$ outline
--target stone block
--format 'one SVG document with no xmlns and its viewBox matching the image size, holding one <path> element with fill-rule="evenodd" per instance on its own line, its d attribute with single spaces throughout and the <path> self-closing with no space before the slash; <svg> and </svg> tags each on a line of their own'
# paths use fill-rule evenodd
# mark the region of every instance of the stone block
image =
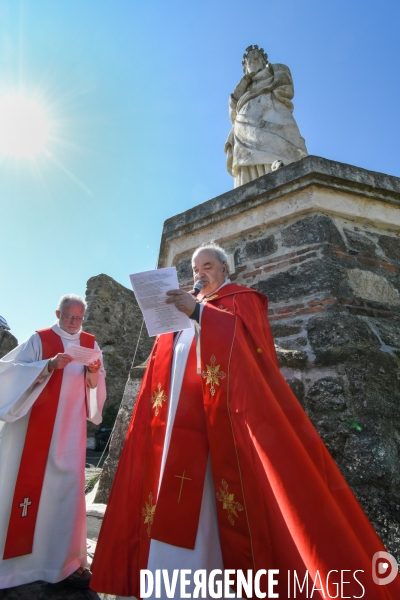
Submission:
<svg viewBox="0 0 400 600">
<path fill-rule="evenodd" d="M 398 360 L 388 353 L 380 351 L 374 348 L 363 348 L 362 352 L 348 354 L 348 359 L 342 366 L 347 379 L 349 392 L 348 399 L 348 405 L 358 419 L 364 416 L 371 416 L 376 420 L 383 418 L 396 420 L 400 430 L 400 376 Z M 358 336 L 362 333 L 358 329 L 354 334 Z"/>
<path fill-rule="evenodd" d="M 345 249 L 343 238 L 331 218 L 323 215 L 317 215 L 299 220 L 282 230 L 281 234 L 282 238 L 282 245 L 288 247 L 294 247 L 319 243 L 328 243 Z"/>
<path fill-rule="evenodd" d="M 301 380 L 297 378 L 287 378 L 286 381 L 294 394 L 302 406 L 304 407 L 305 386 Z"/>
<path fill-rule="evenodd" d="M 326 414 L 335 411 L 341 411 L 345 410 L 347 406 L 344 392 L 343 383 L 340 378 L 326 377 L 318 380 L 311 386 L 308 392 L 306 402 L 307 408 L 313 411 L 318 411 Z"/>
<path fill-rule="evenodd" d="M 280 323 L 271 323 L 272 334 L 274 338 L 280 338 L 287 337 L 293 335 L 299 334 L 303 329 L 303 325 L 300 321 L 282 324 Z"/>
<path fill-rule="evenodd" d="M 279 367 L 304 368 L 308 360 L 308 356 L 306 352 L 297 350 L 287 350 L 277 346 L 276 351 Z"/>
<path fill-rule="evenodd" d="M 18 343 L 17 339 L 6 329 L 0 328 L 0 358 L 4 357 L 7 354 L 16 347 L 17 347 Z"/>
<path fill-rule="evenodd" d="M 315 361 L 316 365 L 330 365 L 344 362 L 348 360 L 353 362 L 356 357 L 364 357 L 364 352 L 372 347 L 380 348 L 380 344 L 379 340 L 372 332 L 365 322 L 358 317 L 339 313 L 332 313 L 319 317 L 315 317 L 310 319 L 307 325 L 307 329 L 310 343 L 316 357 Z"/>
<path fill-rule="evenodd" d="M 358 252 L 369 255 L 375 255 L 376 249 L 376 244 L 369 238 L 365 235 L 361 233 L 357 233 L 348 229 L 344 228 L 344 232 L 349 245 L 352 248 Z"/>
<path fill-rule="evenodd" d="M 377 332 L 383 343 L 390 347 L 395 348 L 400 350 L 400 320 L 388 319 L 372 319 L 369 321 L 373 327 Z"/>
<path fill-rule="evenodd" d="M 397 237 L 389 236 L 385 235 L 381 235 L 378 242 L 380 247 L 381 247 L 385 254 L 388 259 L 396 262 L 400 264 L 400 239 Z"/>
<path fill-rule="evenodd" d="M 263 293 L 268 297 L 270 302 L 278 302 L 296 299 L 314 294 L 329 293 L 329 295 L 340 296 L 348 296 L 348 281 L 345 269 L 339 265 L 335 259 L 329 256 L 324 256 L 319 259 L 314 259 L 307 262 L 270 276 L 268 279 L 260 281 L 251 287 Z"/>
<path fill-rule="evenodd" d="M 269 236 L 248 242 L 244 247 L 244 252 L 247 258 L 256 259 L 268 256 L 272 254 L 277 250 L 278 246 L 275 240 L 275 235 L 269 235 Z"/>
<path fill-rule="evenodd" d="M 400 295 L 385 278 L 370 271 L 354 268 L 356 269 L 347 269 L 349 280 L 354 296 L 368 301 L 396 307 L 400 305 Z"/>
</svg>

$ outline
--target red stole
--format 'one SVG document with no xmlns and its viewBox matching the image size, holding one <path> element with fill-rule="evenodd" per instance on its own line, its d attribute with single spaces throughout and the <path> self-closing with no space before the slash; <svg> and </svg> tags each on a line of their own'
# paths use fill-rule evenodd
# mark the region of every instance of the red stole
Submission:
<svg viewBox="0 0 400 600">
<path fill-rule="evenodd" d="M 148 422 L 144 458 L 144 473 L 142 489 L 142 512 L 140 538 L 140 568 L 147 568 L 150 539 L 156 539 L 170 544 L 188 548 L 194 548 L 200 511 L 208 453 L 208 447 L 205 418 L 202 397 L 201 377 L 197 374 L 195 339 L 192 343 L 185 371 L 161 485 L 158 491 L 170 392 L 170 378 L 173 349 L 173 334 L 163 334 L 158 340 L 158 360 L 153 371 L 151 388 L 152 392 L 148 408 Z"/>
<path fill-rule="evenodd" d="M 16 482 L 3 558 L 7 559 L 32 553 L 35 527 L 48 455 L 56 417 L 64 369 L 56 369 L 32 407 L 30 415 L 18 474 Z M 42 360 L 50 359 L 59 353 L 64 353 L 64 348 L 62 340 L 50 327 L 49 329 L 38 330 L 42 344 Z M 81 331 L 80 340 L 80 345 L 89 348 L 94 348 L 95 336 Z"/>
</svg>

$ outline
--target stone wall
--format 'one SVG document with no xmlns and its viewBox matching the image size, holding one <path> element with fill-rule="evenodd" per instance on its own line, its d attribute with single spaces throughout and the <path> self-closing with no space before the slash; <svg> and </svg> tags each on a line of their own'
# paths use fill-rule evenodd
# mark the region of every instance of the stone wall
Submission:
<svg viewBox="0 0 400 600">
<path fill-rule="evenodd" d="M 141 364 L 150 353 L 155 338 L 149 338 L 145 325 L 142 326 L 142 314 L 137 304 L 133 291 L 126 288 L 107 275 L 102 274 L 91 278 L 87 281 L 86 300 L 88 305 L 83 326 L 84 330 L 96 335 L 97 341 L 103 352 L 103 358 L 106 371 L 107 398 L 103 414 L 103 421 L 100 427 L 112 427 L 114 423 L 123 395 L 125 386 L 132 363 L 139 335 L 140 339 L 136 354 L 135 365 Z M 88 434 L 92 436 L 97 427 L 88 423 Z"/>
<path fill-rule="evenodd" d="M 18 340 L 6 329 L 0 328 L 0 358 L 4 357 L 8 353 L 12 350 L 18 345 Z"/>
</svg>

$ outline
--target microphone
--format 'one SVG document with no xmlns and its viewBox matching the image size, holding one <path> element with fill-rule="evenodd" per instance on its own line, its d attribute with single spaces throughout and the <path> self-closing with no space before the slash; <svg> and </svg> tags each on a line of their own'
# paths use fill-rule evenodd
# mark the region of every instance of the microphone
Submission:
<svg viewBox="0 0 400 600">
<path fill-rule="evenodd" d="M 191 292 L 194 297 L 197 297 L 203 286 L 203 282 L 199 279 L 195 284 L 193 289 Z"/>
</svg>

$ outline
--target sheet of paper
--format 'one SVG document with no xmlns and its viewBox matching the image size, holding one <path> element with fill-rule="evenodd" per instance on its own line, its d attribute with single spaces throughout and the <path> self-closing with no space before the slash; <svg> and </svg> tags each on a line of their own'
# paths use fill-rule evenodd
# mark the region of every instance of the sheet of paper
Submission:
<svg viewBox="0 0 400 600">
<path fill-rule="evenodd" d="M 94 361 L 100 358 L 102 351 L 83 347 L 78 345 L 68 344 L 65 350 L 65 353 L 72 357 L 74 361 L 75 361 L 83 365 L 87 366 Z"/>
<path fill-rule="evenodd" d="M 169 267 L 160 269 L 138 273 L 130 275 L 131 284 L 140 308 L 144 317 L 149 336 L 178 331 L 191 328 L 191 322 L 188 316 L 178 310 L 174 304 L 166 304 L 166 291 L 179 289 L 176 267 Z"/>
</svg>

